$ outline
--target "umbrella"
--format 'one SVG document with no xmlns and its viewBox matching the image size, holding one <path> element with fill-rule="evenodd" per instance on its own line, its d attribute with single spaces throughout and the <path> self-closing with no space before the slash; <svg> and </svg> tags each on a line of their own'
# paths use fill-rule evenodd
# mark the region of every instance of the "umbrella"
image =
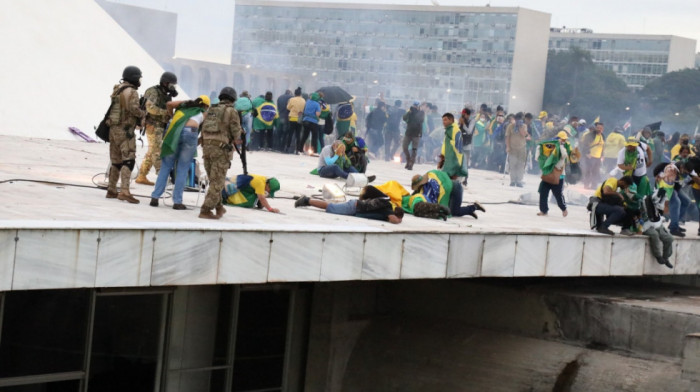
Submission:
<svg viewBox="0 0 700 392">
<path fill-rule="evenodd" d="M 323 94 L 323 101 L 329 104 L 335 104 L 343 102 L 348 102 L 354 97 L 338 86 L 329 86 L 327 87 L 322 87 L 316 91 Z"/>
<path fill-rule="evenodd" d="M 652 131 L 657 131 L 661 129 L 662 121 L 658 121 L 660 122 L 657 122 L 645 125 L 643 128 L 649 127 L 651 130 Z"/>
</svg>

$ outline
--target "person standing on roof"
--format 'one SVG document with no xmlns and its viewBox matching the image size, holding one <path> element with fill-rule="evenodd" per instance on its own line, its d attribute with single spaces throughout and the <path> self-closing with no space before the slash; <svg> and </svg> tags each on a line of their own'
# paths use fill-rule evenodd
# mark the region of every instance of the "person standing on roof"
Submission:
<svg viewBox="0 0 700 392">
<path fill-rule="evenodd" d="M 140 108 L 139 96 L 137 91 L 141 84 L 142 72 L 137 66 L 128 66 L 123 71 L 121 83 L 114 86 L 111 98 L 112 104 L 107 119 L 110 130 L 109 136 L 110 150 L 110 163 L 108 188 L 106 198 L 116 198 L 134 204 L 139 204 L 138 200 L 131 195 L 129 188 L 132 172 L 135 165 L 135 154 L 136 150 L 135 135 L 135 129 L 145 116 L 145 112 Z M 116 185 L 121 175 L 121 187 L 118 193 Z"/>
</svg>

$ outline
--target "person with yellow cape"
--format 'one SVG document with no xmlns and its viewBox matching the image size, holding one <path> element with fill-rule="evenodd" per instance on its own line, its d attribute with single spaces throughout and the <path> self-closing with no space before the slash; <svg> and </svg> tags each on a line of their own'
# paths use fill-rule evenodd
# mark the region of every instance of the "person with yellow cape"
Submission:
<svg viewBox="0 0 700 392">
<path fill-rule="evenodd" d="M 261 175 L 251 174 L 246 175 L 242 174 L 232 179 L 227 179 L 226 184 L 222 193 L 222 198 L 225 204 L 246 208 L 264 208 L 273 213 L 279 213 L 278 209 L 271 207 L 267 199 L 268 197 L 274 198 L 275 192 L 280 189 L 280 182 L 274 177 L 267 178 Z"/>
<path fill-rule="evenodd" d="M 166 130 L 161 149 L 161 167 L 151 197 L 150 206 L 158 207 L 158 200 L 164 192 L 172 169 L 175 168 L 175 181 L 172 195 L 173 201 L 173 209 L 180 210 L 187 209 L 182 201 L 185 183 L 190 165 L 196 153 L 199 130 L 199 126 L 204 120 L 204 114 L 210 106 L 209 96 L 203 95 L 191 101 L 172 101 L 167 103 L 166 107 L 172 118 Z M 171 112 L 177 107 L 175 114 Z"/>
<path fill-rule="evenodd" d="M 442 117 L 443 126 L 445 130 L 440 159 L 437 167 L 444 172 L 452 179 L 459 177 L 467 177 L 468 174 L 462 163 L 463 161 L 461 134 L 459 128 L 454 121 L 454 116 L 450 113 L 445 113 Z"/>
<path fill-rule="evenodd" d="M 547 216 L 549 207 L 548 206 L 549 193 L 552 192 L 564 217 L 568 215 L 567 207 L 563 193 L 563 188 L 566 164 L 572 156 L 571 146 L 568 141 L 568 134 L 564 131 L 560 131 L 554 139 L 545 140 L 538 143 L 538 163 L 543 176 L 550 174 L 555 170 L 561 171 L 558 183 L 554 184 L 547 182 L 543 179 L 540 183 L 538 190 L 540 195 L 538 216 Z"/>
</svg>

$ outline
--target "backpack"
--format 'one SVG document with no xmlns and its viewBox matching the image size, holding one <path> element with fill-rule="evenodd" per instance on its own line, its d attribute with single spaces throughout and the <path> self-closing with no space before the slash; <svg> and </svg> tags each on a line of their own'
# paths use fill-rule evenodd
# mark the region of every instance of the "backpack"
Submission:
<svg viewBox="0 0 700 392">
<path fill-rule="evenodd" d="M 354 112 L 352 105 L 349 103 L 344 103 L 346 104 L 342 104 L 338 107 L 337 118 L 340 121 L 349 121 L 352 116 Z"/>
<path fill-rule="evenodd" d="M 323 131 L 325 135 L 331 135 L 333 132 L 334 126 L 334 122 L 331 114 L 325 120 L 324 126 L 324 130 Z"/>
<path fill-rule="evenodd" d="M 95 133 L 97 137 L 106 142 L 109 142 L 110 126 L 114 125 L 118 125 L 120 120 L 121 106 L 119 101 L 121 93 L 127 88 L 132 86 L 123 86 L 122 88 L 118 89 L 115 95 L 111 97 L 111 102 L 109 107 L 107 110 L 103 119 L 95 129 Z M 117 109 L 113 106 L 117 103 Z M 113 107 L 116 110 L 113 111 Z"/>
<path fill-rule="evenodd" d="M 265 102 L 258 109 L 258 119 L 268 126 L 271 126 L 277 116 L 277 110 L 273 103 Z"/>
</svg>

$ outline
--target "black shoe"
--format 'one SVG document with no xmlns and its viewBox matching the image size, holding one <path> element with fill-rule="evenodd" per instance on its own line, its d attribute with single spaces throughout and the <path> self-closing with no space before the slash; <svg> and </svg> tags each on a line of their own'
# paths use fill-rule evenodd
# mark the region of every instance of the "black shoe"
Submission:
<svg viewBox="0 0 700 392">
<path fill-rule="evenodd" d="M 476 202 L 475 200 L 474 205 L 478 211 L 486 212 L 485 208 L 477 201 Z"/>
<path fill-rule="evenodd" d="M 665 265 L 666 261 L 663 257 L 656 257 L 657 263 L 661 265 Z"/>
<path fill-rule="evenodd" d="M 468 182 L 466 178 L 462 181 L 462 183 L 461 184 L 465 187 L 467 187 Z"/>
<path fill-rule="evenodd" d="M 614 235 L 614 232 L 610 230 L 610 229 L 603 226 L 599 226 L 597 229 L 597 232 L 604 234 L 610 235 Z"/>
<path fill-rule="evenodd" d="M 159 200 L 156 198 L 151 198 L 150 205 L 150 206 L 154 207 L 158 207 L 159 205 Z"/>
<path fill-rule="evenodd" d="M 376 179 L 376 175 L 369 175 L 371 176 L 367 176 L 368 183 L 372 183 Z"/>
<path fill-rule="evenodd" d="M 664 265 L 668 267 L 669 268 L 673 269 L 673 266 L 668 259 L 664 259 Z"/>
<path fill-rule="evenodd" d="M 298 199 L 296 200 L 294 205 L 295 207 L 296 208 L 308 206 L 310 205 L 310 198 L 307 196 L 303 195 Z"/>
<path fill-rule="evenodd" d="M 175 210 L 187 210 L 187 207 L 183 204 L 174 204 L 172 208 Z"/>
<path fill-rule="evenodd" d="M 524 185 L 523 183 L 519 182 L 520 183 L 516 183 L 515 186 L 518 187 L 522 188 Z"/>
<path fill-rule="evenodd" d="M 685 233 L 684 233 L 678 229 L 673 229 L 675 230 L 670 230 L 670 234 L 674 236 L 681 237 L 685 237 Z"/>
<path fill-rule="evenodd" d="M 681 232 L 685 233 L 686 231 L 686 229 L 682 227 L 680 227 L 677 229 Z"/>
<path fill-rule="evenodd" d="M 478 219 L 478 217 L 474 211 L 471 212 L 466 215 L 472 216 L 474 219 Z"/>
</svg>

